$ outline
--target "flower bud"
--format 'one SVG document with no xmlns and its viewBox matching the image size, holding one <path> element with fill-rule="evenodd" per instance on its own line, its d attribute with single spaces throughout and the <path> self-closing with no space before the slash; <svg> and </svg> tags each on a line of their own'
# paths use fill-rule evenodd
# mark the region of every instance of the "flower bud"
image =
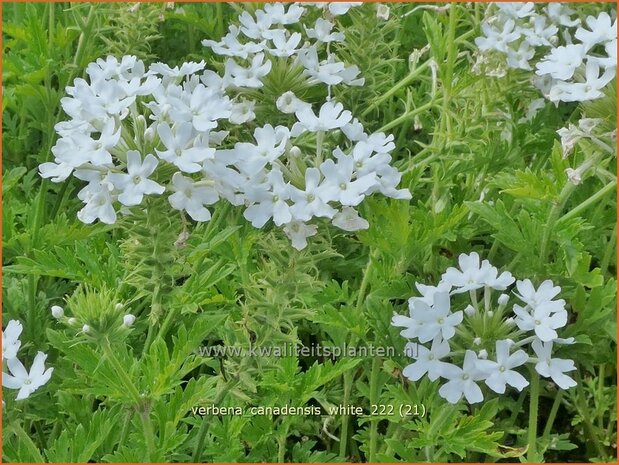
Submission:
<svg viewBox="0 0 619 465">
<path fill-rule="evenodd" d="M 498 298 L 498 302 L 499 306 L 504 306 L 507 304 L 509 299 L 509 295 L 505 294 L 501 294 Z"/>
<path fill-rule="evenodd" d="M 488 355 L 487 351 L 484 349 L 483 349 L 479 352 L 478 357 L 481 359 L 487 359 Z"/>
<path fill-rule="evenodd" d="M 154 125 L 152 125 L 144 131 L 144 140 L 148 143 L 152 143 L 155 137 L 156 132 L 155 129 Z"/>
<path fill-rule="evenodd" d="M 88 333 L 90 330 L 90 326 L 86 324 L 84 324 L 82 328 L 82 330 L 84 333 Z"/>
<path fill-rule="evenodd" d="M 64 316 L 64 312 L 63 308 L 57 305 L 55 305 L 51 307 L 51 312 L 53 317 L 57 319 L 59 319 L 63 317 Z"/>
<path fill-rule="evenodd" d="M 494 313 L 493 311 L 488 311 L 487 314 L 489 317 L 493 317 Z"/>
<path fill-rule="evenodd" d="M 468 305 L 464 310 L 465 314 L 469 315 L 470 316 L 475 314 L 476 313 L 476 309 L 472 305 Z"/>
<path fill-rule="evenodd" d="M 482 344 L 481 343 L 481 339 L 478 337 L 477 337 L 473 340 L 473 344 L 478 345 Z"/>
<path fill-rule="evenodd" d="M 289 151 L 289 156 L 292 157 L 296 158 L 300 157 L 302 153 L 300 148 L 296 146 L 292 146 Z"/>
<path fill-rule="evenodd" d="M 506 322 L 507 325 L 512 326 L 516 323 L 515 322 L 514 318 L 511 317 L 507 319 Z"/>
<path fill-rule="evenodd" d="M 136 317 L 135 316 L 131 314 L 128 314 L 123 317 L 123 324 L 125 327 L 129 327 L 132 326 L 135 321 Z"/>
<path fill-rule="evenodd" d="M 69 325 L 74 326 L 76 323 L 77 325 L 77 319 L 73 317 L 69 318 L 67 322 L 68 322 Z"/>
<path fill-rule="evenodd" d="M 118 303 L 115 305 L 115 309 L 117 310 L 121 310 L 123 307 L 124 306 L 120 303 Z"/>
</svg>

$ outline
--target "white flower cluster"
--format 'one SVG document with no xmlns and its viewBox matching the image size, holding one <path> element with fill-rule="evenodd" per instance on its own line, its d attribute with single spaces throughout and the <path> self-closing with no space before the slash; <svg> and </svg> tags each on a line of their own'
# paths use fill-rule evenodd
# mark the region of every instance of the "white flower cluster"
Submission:
<svg viewBox="0 0 619 465">
<path fill-rule="evenodd" d="M 226 58 L 223 76 L 206 69 L 205 63 L 188 62 L 174 68 L 161 63 L 152 64 L 148 69 L 134 56 L 100 59 L 86 67 L 89 81 L 77 78 L 61 104 L 71 119 L 55 126 L 60 138 L 52 150 L 55 160 L 39 166 L 41 176 L 60 183 L 72 175 L 88 183 L 77 195 L 85 205 L 77 215 L 82 222 L 91 223 L 97 220 L 110 224 L 117 221 L 116 201 L 122 205 L 121 213 L 142 203 L 146 196 L 170 193 L 168 200 L 172 208 L 186 213 L 195 221 L 207 221 L 212 217 L 209 208 L 223 198 L 233 205 L 245 207 L 244 216 L 256 228 L 262 228 L 270 219 L 287 234 L 296 249 L 305 248 L 308 237 L 317 234 L 317 225 L 308 223 L 314 218 L 325 218 L 341 229 L 351 231 L 367 228 L 369 224 L 354 210 L 367 196 L 377 192 L 396 199 L 411 199 L 409 190 L 396 188 L 402 175 L 390 163 L 394 137 L 383 133 L 367 134 L 363 127 L 343 105 L 331 99 L 331 85 L 364 85 L 357 66 L 346 66 L 329 51 L 331 43 L 344 40 L 344 33 L 334 31 L 333 16 L 347 12 L 353 4 L 337 3 L 321 4 L 326 18 L 320 17 L 302 32 L 289 30 L 306 12 L 307 8 L 298 4 L 271 3 L 251 14 L 244 11 L 239 18 L 240 26 L 230 26 L 228 34 L 219 42 L 206 40 L 202 43 Z M 294 114 L 296 123 L 291 127 L 267 124 L 255 127 L 251 141 L 225 142 L 234 124 L 244 126 L 255 119 L 256 102 L 245 97 L 259 91 L 275 63 L 302 69 L 306 85 L 326 85 L 329 97 L 315 109 L 291 92 L 285 92 L 276 102 L 277 109 L 285 114 Z M 334 139 L 342 146 L 327 147 L 326 143 Z"/>
<path fill-rule="evenodd" d="M 521 3 L 495 3 L 496 13 L 482 23 L 483 36 L 476 38 L 475 43 L 482 52 L 495 51 L 506 57 L 508 68 L 528 70 L 537 69 L 533 82 L 546 98 L 555 103 L 593 100 L 603 96 L 603 89 L 616 77 L 617 53 L 617 24 L 607 12 L 601 12 L 597 17 L 588 16 L 583 23 L 569 6 L 559 3 L 537 4 L 533 2 Z"/>
<path fill-rule="evenodd" d="M 562 290 L 547 279 L 536 289 L 530 280 L 516 281 L 517 297 L 520 302 L 512 304 L 512 312 L 508 312 L 509 295 L 502 292 L 494 303 L 493 291 L 506 291 L 516 280 L 508 271 L 501 273 L 485 259 L 481 262 L 478 254 L 474 252 L 468 255 L 462 254 L 459 258 L 460 268 L 448 268 L 437 286 L 416 285 L 422 297 L 410 297 L 409 302 L 410 316 L 394 315 L 392 325 L 406 328 L 400 332 L 406 339 L 419 341 L 407 343 L 406 354 L 417 360 L 403 370 L 403 375 L 415 382 L 425 375 L 432 381 L 442 378 L 447 381 L 439 388 L 439 394 L 451 403 L 457 403 L 463 396 L 470 404 L 483 401 L 483 394 L 478 382 L 483 381 L 493 391 L 502 395 L 510 385 L 520 391 L 530 383 L 516 369 L 527 363 L 534 363 L 536 371 L 543 377 L 551 378 L 560 388 L 567 389 L 577 384 L 565 373 L 575 369 L 574 361 L 552 357 L 553 344 L 573 344 L 573 339 L 560 339 L 556 330 L 566 325 L 568 317 L 564 300 L 553 300 Z M 452 311 L 453 300 L 457 300 L 458 311 Z M 483 305 L 478 298 L 479 291 L 483 291 Z M 527 344 L 535 355 L 526 352 Z M 430 348 L 421 344 L 431 343 Z M 463 301 L 465 295 L 470 298 Z"/>
<path fill-rule="evenodd" d="M 20 336 L 23 330 L 22 324 L 17 320 L 10 320 L 2 334 L 2 356 L 3 366 L 5 361 L 9 371 L 9 373 L 3 371 L 2 376 L 2 385 L 7 388 L 18 390 L 16 400 L 26 399 L 34 392 L 49 381 L 53 371 L 53 367 L 46 370 L 44 364 L 47 357 L 45 353 L 39 351 L 35 357 L 29 372 L 17 357 L 18 352 L 21 346 Z"/>
</svg>

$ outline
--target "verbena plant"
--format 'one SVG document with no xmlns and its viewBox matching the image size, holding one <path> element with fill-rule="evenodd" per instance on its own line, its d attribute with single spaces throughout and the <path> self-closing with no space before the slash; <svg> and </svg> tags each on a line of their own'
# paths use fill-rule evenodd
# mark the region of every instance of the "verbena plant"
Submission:
<svg viewBox="0 0 619 465">
<path fill-rule="evenodd" d="M 8 4 L 3 6 L 3 459 L 10 462 L 152 462 L 531 461 L 610 461 L 616 452 L 616 87 L 616 13 L 610 4 L 228 4 Z M 322 347 L 319 353 L 274 348 Z"/>
</svg>

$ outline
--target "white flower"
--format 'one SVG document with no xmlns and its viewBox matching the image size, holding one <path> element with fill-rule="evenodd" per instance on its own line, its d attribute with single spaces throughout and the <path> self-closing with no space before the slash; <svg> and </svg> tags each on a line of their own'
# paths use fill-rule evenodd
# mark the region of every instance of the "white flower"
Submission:
<svg viewBox="0 0 619 465">
<path fill-rule="evenodd" d="M 390 9 L 388 5 L 384 4 L 377 4 L 376 13 L 376 17 L 385 21 L 389 20 L 390 13 Z"/>
<path fill-rule="evenodd" d="M 548 305 L 541 305 L 533 309 L 532 313 L 515 303 L 513 310 L 517 317 L 515 321 L 519 328 L 524 331 L 529 331 L 533 330 L 538 338 L 545 342 L 551 341 L 559 336 L 555 330 L 566 325 L 567 321 L 567 310 L 561 309 L 554 312 L 552 307 Z"/>
<path fill-rule="evenodd" d="M 448 268 L 442 276 L 442 281 L 448 283 L 457 289 L 452 292 L 456 293 L 460 293 L 484 287 L 487 281 L 492 278 L 493 272 L 493 268 L 487 260 L 483 261 L 480 267 L 480 257 L 475 251 L 467 255 L 462 253 L 458 258 L 460 269 L 452 267 Z"/>
<path fill-rule="evenodd" d="M 565 305 L 565 301 L 563 299 L 553 300 L 561 291 L 560 286 L 555 286 L 551 280 L 544 280 L 536 290 L 530 279 L 516 281 L 516 286 L 519 294 L 516 294 L 520 299 L 532 308 L 536 308 L 542 306 L 550 306 L 552 311 L 563 309 Z"/>
<path fill-rule="evenodd" d="M 288 35 L 285 30 L 275 30 L 270 34 L 273 46 L 269 51 L 272 55 L 279 57 L 289 57 L 296 53 L 302 37 L 300 33 L 296 32 L 292 34 Z"/>
<path fill-rule="evenodd" d="M 331 61 L 319 61 L 316 45 L 299 50 L 297 56 L 298 61 L 304 66 L 304 74 L 310 77 L 309 81 L 311 84 L 320 83 L 331 85 L 342 83 L 344 78 L 341 74 L 346 68 L 344 63 L 335 61 L 331 54 Z"/>
<path fill-rule="evenodd" d="M 22 324 L 17 320 L 10 320 L 2 334 L 2 359 L 11 359 L 15 358 L 21 345 L 20 336 L 23 330 Z"/>
<path fill-rule="evenodd" d="M 483 51 L 492 50 L 500 51 L 506 53 L 508 44 L 518 39 L 521 36 L 519 32 L 514 31 L 515 23 L 513 20 L 509 20 L 504 23 L 502 31 L 495 29 L 489 24 L 484 22 L 481 26 L 485 37 L 476 37 L 475 42 L 479 49 Z"/>
<path fill-rule="evenodd" d="M 568 127 L 563 127 L 556 131 L 560 137 L 563 156 L 565 158 L 570 155 L 574 148 L 577 142 L 583 137 L 583 133 L 576 126 L 569 122 Z"/>
<path fill-rule="evenodd" d="M 553 346 L 553 342 L 543 342 L 536 339 L 531 344 L 539 360 L 535 367 L 536 371 L 543 377 L 550 377 L 561 389 L 568 389 L 578 384 L 571 378 L 563 373 L 576 370 L 573 360 L 556 358 L 552 358 L 551 354 Z"/>
<path fill-rule="evenodd" d="M 292 186 L 290 192 L 290 197 L 294 204 L 291 208 L 291 212 L 294 218 L 303 221 L 309 221 L 313 216 L 331 218 L 336 214 L 336 210 L 327 204 L 323 199 L 323 194 L 324 186 L 320 185 L 321 177 L 320 171 L 316 168 L 308 168 L 305 173 L 305 189 L 301 190 Z"/>
<path fill-rule="evenodd" d="M 2 380 L 2 385 L 10 389 L 19 389 L 16 400 L 21 400 L 27 398 L 40 387 L 48 382 L 54 369 L 52 368 L 45 369 L 44 362 L 48 356 L 42 352 L 38 352 L 35 358 L 29 373 L 25 368 L 23 364 L 16 358 L 8 359 L 7 364 L 9 370 L 11 374 L 3 373 Z"/>
<path fill-rule="evenodd" d="M 317 232 L 317 225 L 309 225 L 295 220 L 285 225 L 283 230 L 286 235 L 291 241 L 294 248 L 298 250 L 304 249 L 307 245 L 307 237 L 314 236 Z"/>
<path fill-rule="evenodd" d="M 204 132 L 214 129 L 218 126 L 217 120 L 230 117 L 231 113 L 231 103 L 229 98 L 221 94 L 220 89 L 214 87 L 207 87 L 201 83 L 197 83 L 190 94 L 186 85 L 184 93 L 177 97 L 170 98 L 170 107 L 169 114 L 175 123 L 186 122 L 191 122 L 196 131 Z"/>
<path fill-rule="evenodd" d="M 87 224 L 93 223 L 97 219 L 106 224 L 113 224 L 116 222 L 117 216 L 112 204 L 113 199 L 109 190 L 105 185 L 101 185 L 101 187 L 95 191 L 87 191 L 85 187 L 80 193 L 84 192 L 84 195 L 81 199 L 85 201 L 86 205 L 76 214 L 79 220 Z"/>
<path fill-rule="evenodd" d="M 254 129 L 254 136 L 256 144 L 242 142 L 235 145 L 235 152 L 242 154 L 241 161 L 238 166 L 242 172 L 252 176 L 258 174 L 266 166 L 281 157 L 285 152 L 288 139 L 288 132 L 287 128 L 280 126 L 274 127 L 267 123 L 265 126 Z"/>
<path fill-rule="evenodd" d="M 487 375 L 485 382 L 492 390 L 500 394 L 504 393 L 507 385 L 514 386 L 519 392 L 530 383 L 519 373 L 512 369 L 518 367 L 528 362 L 529 356 L 522 350 L 518 350 L 512 354 L 509 354 L 510 348 L 513 342 L 509 340 L 496 340 L 496 361 L 488 360 L 478 361 L 478 368 Z"/>
<path fill-rule="evenodd" d="M 322 18 L 318 18 L 315 24 L 314 28 L 305 28 L 308 37 L 315 39 L 319 42 L 323 42 L 325 43 L 332 42 L 336 42 L 343 41 L 345 37 L 343 33 L 340 32 L 332 33 L 332 31 L 334 24 Z"/>
<path fill-rule="evenodd" d="M 443 292 L 449 293 L 451 290 L 451 286 L 449 283 L 441 282 L 436 286 L 430 286 L 415 282 L 415 286 L 421 295 L 421 297 L 412 297 L 408 299 L 409 307 L 413 305 L 414 301 L 419 300 L 423 302 L 428 305 L 432 305 L 434 301 L 434 297 L 436 293 Z"/>
<path fill-rule="evenodd" d="M 328 4 L 328 9 L 330 13 L 334 16 L 343 15 L 347 13 L 353 7 L 359 6 L 363 4 L 363 2 L 333 2 Z"/>
<path fill-rule="evenodd" d="M 569 182 L 574 185 L 579 185 L 582 181 L 582 174 L 579 169 L 566 168 L 565 171 Z"/>
<path fill-rule="evenodd" d="M 256 116 L 254 112 L 255 106 L 255 101 L 244 100 L 239 103 L 233 105 L 229 118 L 229 121 L 234 124 L 240 124 L 248 122 L 254 120 Z"/>
<path fill-rule="evenodd" d="M 470 404 L 481 402 L 483 399 L 482 391 L 476 382 L 485 378 L 485 374 L 479 370 L 478 365 L 479 361 L 474 351 L 467 350 L 464 358 L 463 367 L 460 368 L 454 365 L 448 365 L 441 376 L 445 377 L 449 381 L 439 388 L 439 394 L 449 402 L 455 404 L 461 399 L 463 395 Z"/>
<path fill-rule="evenodd" d="M 305 10 L 304 6 L 297 4 L 289 4 L 287 13 L 285 10 L 284 4 L 280 3 L 266 3 L 263 7 L 266 14 L 271 20 L 275 24 L 288 25 L 298 23 Z"/>
<path fill-rule="evenodd" d="M 312 132 L 323 131 L 328 131 L 341 128 L 348 123 L 352 119 L 352 115 L 350 111 L 344 109 L 342 103 L 326 102 L 320 108 L 318 116 L 314 114 L 311 107 L 303 107 L 296 111 L 295 114 L 299 122 L 292 128 L 292 135 L 296 136 L 303 130 L 308 130 Z"/>
<path fill-rule="evenodd" d="M 161 139 L 167 150 L 161 151 L 157 149 L 156 152 L 159 158 L 175 165 L 182 171 L 186 173 L 195 173 L 200 171 L 202 162 L 207 159 L 213 157 L 215 150 L 207 147 L 194 146 L 195 139 L 193 125 L 187 121 L 176 125 L 174 133 L 167 123 L 160 123 L 157 127 L 157 131 Z"/>
<path fill-rule="evenodd" d="M 281 171 L 273 170 L 268 175 L 268 181 L 264 187 L 257 188 L 253 188 L 252 192 L 248 192 L 248 199 L 254 203 L 245 210 L 243 216 L 257 228 L 261 228 L 271 217 L 277 227 L 291 222 L 292 216 L 289 205 L 287 201 L 290 195 L 290 186 L 284 180 Z"/>
<path fill-rule="evenodd" d="M 255 13 L 256 17 L 254 18 L 249 12 L 245 11 L 238 18 L 241 25 L 241 31 L 248 37 L 253 39 L 270 38 L 269 34 L 271 26 L 273 25 L 273 18 L 262 10 L 256 10 Z"/>
<path fill-rule="evenodd" d="M 548 3 L 546 7 L 544 8 L 548 17 L 553 23 L 562 25 L 570 27 L 577 26 L 581 21 L 577 18 L 572 20 L 570 16 L 574 14 L 574 11 L 565 4 L 551 2 L 553 3 Z"/>
<path fill-rule="evenodd" d="M 374 147 L 366 141 L 359 141 L 354 146 L 351 155 L 354 161 L 354 170 L 360 175 L 365 175 L 374 172 L 378 172 L 387 165 L 388 167 L 391 160 L 391 156 L 385 153 L 380 153 L 374 154 Z M 339 158 L 345 154 L 338 149 L 334 153 L 334 157 Z"/>
<path fill-rule="evenodd" d="M 434 381 L 440 377 L 443 373 L 448 364 L 440 360 L 447 356 L 450 351 L 449 343 L 438 335 L 433 341 L 430 349 L 420 345 L 416 345 L 416 353 L 414 357 L 417 360 L 403 369 L 402 374 L 409 379 L 413 381 L 417 381 L 427 373 L 429 380 Z"/>
<path fill-rule="evenodd" d="M 536 65 L 537 69 L 536 74 L 541 75 L 547 74 L 551 75 L 554 79 L 565 80 L 572 78 L 576 69 L 582 64 L 585 53 L 584 47 L 580 44 L 569 44 L 565 46 L 560 46 L 554 49 L 539 62 Z"/>
<path fill-rule="evenodd" d="M 585 69 L 585 82 L 568 82 L 558 81 L 550 90 L 548 97 L 552 102 L 563 101 L 565 102 L 586 101 L 597 99 L 604 95 L 602 91 L 607 84 L 615 78 L 616 72 L 616 68 L 607 68 L 600 76 L 600 65 L 596 60 L 588 59 Z"/>
<path fill-rule="evenodd" d="M 55 319 L 59 319 L 63 317 L 64 315 L 64 309 L 61 307 L 57 305 L 55 305 L 51 307 L 51 311 L 52 315 Z"/>
<path fill-rule="evenodd" d="M 503 15 L 510 18 L 517 19 L 525 18 L 537 15 L 535 14 L 535 6 L 533 2 L 512 2 L 498 3 L 498 2 L 494 4 L 501 13 Z"/>
<path fill-rule="evenodd" d="M 429 306 L 421 300 L 416 300 L 411 303 L 411 318 L 418 324 L 416 335 L 420 342 L 424 343 L 434 339 L 437 335 L 441 335 L 443 339 L 448 340 L 452 338 L 455 334 L 455 328 L 463 321 L 463 311 L 458 311 L 451 314 L 450 307 L 450 295 L 446 292 L 436 292 L 433 297 L 433 305 Z"/>
<path fill-rule="evenodd" d="M 137 205 L 141 203 L 144 195 L 157 194 L 162 194 L 166 189 L 154 181 L 147 179 L 155 170 L 158 164 L 157 158 L 150 154 L 145 156 L 143 163 L 139 152 L 132 150 L 127 152 L 127 170 L 128 174 L 120 173 L 109 173 L 108 178 L 118 190 L 122 191 L 118 196 L 118 200 L 125 206 Z"/>
<path fill-rule="evenodd" d="M 532 70 L 529 61 L 535 56 L 535 50 L 530 46 L 528 42 L 523 41 L 517 50 L 510 48 L 507 49 L 507 62 L 509 67 L 517 69 Z"/>
<path fill-rule="evenodd" d="M 233 84 L 238 87 L 259 88 L 263 86 L 261 79 L 267 75 L 270 71 L 272 66 L 272 62 L 268 58 L 265 62 L 265 57 L 263 53 L 258 53 L 252 59 L 250 68 L 245 68 L 239 65 L 232 59 L 227 59 L 225 66 L 225 74 L 230 77 Z"/>
<path fill-rule="evenodd" d="M 169 202 L 174 209 L 187 211 L 188 215 L 194 220 L 203 222 L 211 219 L 211 212 L 203 205 L 211 205 L 215 203 L 219 200 L 219 196 L 216 190 L 211 186 L 207 184 L 195 183 L 190 179 L 178 172 L 173 175 L 172 180 L 173 187 L 175 191 L 169 198 Z"/>
<path fill-rule="evenodd" d="M 57 160 L 59 163 L 50 162 L 46 162 L 39 165 L 38 169 L 41 177 L 46 178 L 51 178 L 52 182 L 56 183 L 64 181 L 70 176 L 74 169 L 74 165 Z"/>
<path fill-rule="evenodd" d="M 611 25 L 611 19 L 607 12 L 601 12 L 598 17 L 588 16 L 586 19 L 586 23 L 591 30 L 588 30 L 583 27 L 580 27 L 576 30 L 575 37 L 581 41 L 588 50 L 595 45 L 602 43 L 602 44 L 616 40 L 617 34 L 617 24 L 616 19 Z"/>
<path fill-rule="evenodd" d="M 261 41 L 260 43 L 248 42 L 241 44 L 238 39 L 240 29 L 233 25 L 229 27 L 229 32 L 218 42 L 211 40 L 204 40 L 201 42 L 203 46 L 211 48 L 213 52 L 219 55 L 240 57 L 239 58 L 247 59 L 249 55 L 255 54 L 263 50 L 265 45 L 265 41 Z"/>
<path fill-rule="evenodd" d="M 276 105 L 277 109 L 283 113 L 287 114 L 291 114 L 296 112 L 304 108 L 309 108 L 311 111 L 311 105 L 299 99 L 292 91 L 288 91 L 281 95 L 276 101 Z"/>
<path fill-rule="evenodd" d="M 324 202 L 335 200 L 346 206 L 356 206 L 365 198 L 365 194 L 376 182 L 376 175 L 372 173 L 353 179 L 354 161 L 352 157 L 344 156 L 339 159 L 337 165 L 332 159 L 328 159 L 320 165 L 320 170 L 325 178 L 323 185 L 323 189 L 320 193 Z"/>
<path fill-rule="evenodd" d="M 533 28 L 525 28 L 519 29 L 524 36 L 524 40 L 530 45 L 534 47 L 547 46 L 552 46 L 557 40 L 556 35 L 559 29 L 554 24 L 546 25 L 546 19 L 543 15 L 539 15 L 531 19 L 531 21 Z"/>
<path fill-rule="evenodd" d="M 149 70 L 146 74 L 157 74 L 169 78 L 178 78 L 188 76 L 196 73 L 204 69 L 206 65 L 204 60 L 198 62 L 185 62 L 180 67 L 176 66 L 173 68 L 164 63 L 157 62 L 150 65 Z"/>
<path fill-rule="evenodd" d="M 343 207 L 341 211 L 337 212 L 333 218 L 332 223 L 335 226 L 345 231 L 351 232 L 368 229 L 369 225 L 368 221 L 359 216 L 358 212 L 352 207 Z"/>
</svg>

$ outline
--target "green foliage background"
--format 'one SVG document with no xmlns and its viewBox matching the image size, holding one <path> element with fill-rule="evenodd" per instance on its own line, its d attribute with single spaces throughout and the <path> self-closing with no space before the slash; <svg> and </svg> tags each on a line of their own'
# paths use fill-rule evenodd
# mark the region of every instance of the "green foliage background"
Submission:
<svg viewBox="0 0 619 465">
<path fill-rule="evenodd" d="M 487 4 L 458 4 L 445 11 L 394 2 L 388 22 L 376 19 L 376 4 L 365 5 L 338 19 L 348 38 L 336 51 L 343 60 L 361 67 L 366 87 L 338 89 L 336 96 L 372 131 L 391 131 L 396 139 L 395 164 L 405 174 L 402 185 L 414 193 L 411 203 L 370 197 L 360 210 L 372 227 L 354 236 L 323 227 L 304 252 L 296 252 L 279 230 L 253 230 L 238 209 L 219 204 L 210 223 L 189 226 L 189 237 L 183 247 L 175 243 L 185 226 L 164 201 L 155 200 L 141 216 L 112 225 L 84 225 L 76 219 L 78 182 L 74 179 L 58 185 L 39 179 L 37 165 L 50 159 L 64 90 L 94 59 L 107 54 L 134 54 L 147 61 L 174 63 L 205 59 L 210 67 L 221 69 L 222 61 L 200 45 L 202 38 L 219 39 L 241 11 L 257 8 L 255 4 L 122 4 L 89 3 L 3 4 L 3 183 L 3 320 L 18 319 L 25 325 L 21 353 L 31 358 L 39 349 L 49 353 L 48 363 L 55 368 L 51 382 L 25 402 L 15 402 L 7 393 L 3 417 L 3 461 L 16 462 L 244 461 L 248 462 L 429 461 L 611 461 L 616 451 L 616 158 L 591 143 L 583 142 L 564 160 L 555 130 L 584 116 L 603 118 L 609 131 L 616 127 L 616 88 L 595 104 L 547 106 L 532 121 L 519 122 L 531 100 L 539 97 L 525 74 L 509 73 L 505 78 L 483 78 L 472 73 L 474 44 Z M 536 455 L 527 454 L 528 391 L 488 397 L 481 406 L 450 405 L 438 396 L 436 383 L 407 381 L 400 372 L 408 363 L 406 357 L 322 359 L 303 357 L 203 357 L 195 352 L 200 345 L 277 345 L 287 343 L 385 346 L 402 353 L 404 342 L 389 322 L 394 311 L 403 314 L 416 282 L 435 284 L 460 253 L 474 251 L 519 278 L 550 279 L 561 286 L 572 318 L 563 335 L 577 338 L 568 355 L 576 361 L 578 387 L 561 394 L 552 383 L 542 382 Z M 356 406 L 424 404 L 426 416 L 194 416 L 191 407 L 213 404 L 223 406 Z M 87 338 L 63 327 L 52 318 L 48 307 L 60 303 L 72 314 L 93 322 L 95 336 Z M 275 70 L 259 107 L 267 123 L 278 117 L 272 101 L 291 84 L 284 70 Z M 596 160 L 578 187 L 567 182 L 565 168 L 578 166 L 586 160 Z M 109 331 L 109 323 L 128 311 L 139 317 L 131 332 Z M 597 12 L 612 5 L 587 4 L 578 7 Z M 430 58 L 437 63 L 436 80 L 431 73 Z M 429 45 L 414 61 L 410 53 Z"/>
</svg>

